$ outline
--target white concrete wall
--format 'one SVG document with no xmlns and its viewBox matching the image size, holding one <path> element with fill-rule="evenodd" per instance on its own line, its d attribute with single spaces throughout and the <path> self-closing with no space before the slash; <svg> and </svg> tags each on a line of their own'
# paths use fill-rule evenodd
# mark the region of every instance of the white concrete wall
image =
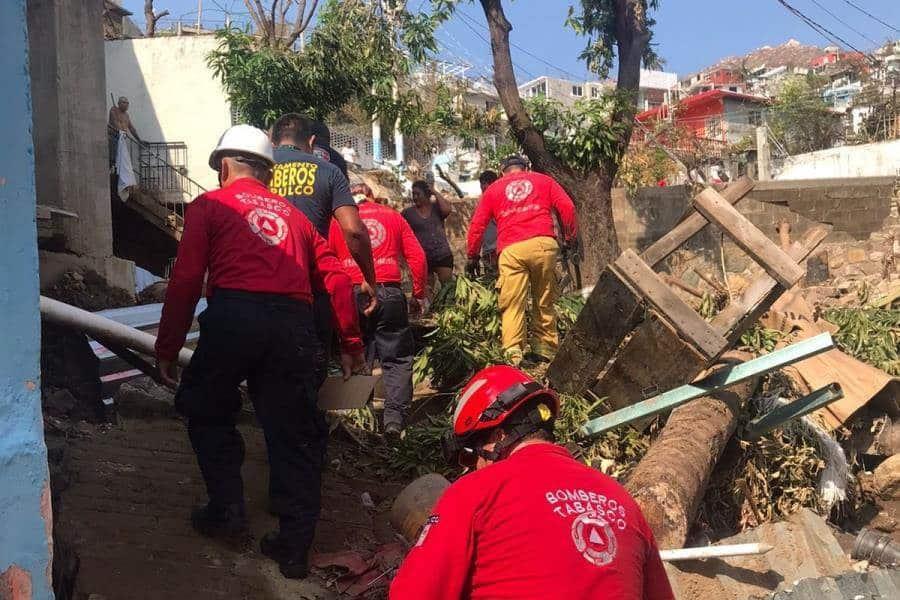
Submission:
<svg viewBox="0 0 900 600">
<path fill-rule="evenodd" d="M 221 133 L 231 125 L 230 105 L 220 83 L 206 64 L 206 57 L 217 45 L 217 40 L 210 36 L 175 36 L 109 41 L 105 42 L 107 99 L 107 110 L 111 104 L 110 93 L 116 98 L 123 95 L 129 98 L 131 119 L 142 139 L 153 142 L 186 142 L 188 149 L 188 175 L 208 190 L 218 186 L 215 173 L 208 167 L 207 160 Z"/>
<path fill-rule="evenodd" d="M 776 168 L 774 179 L 805 179 L 883 176 L 897 176 L 900 171 L 900 140 L 855 146 L 848 146 L 829 149 L 811 153 L 796 155 L 785 158 L 780 168 Z"/>
</svg>

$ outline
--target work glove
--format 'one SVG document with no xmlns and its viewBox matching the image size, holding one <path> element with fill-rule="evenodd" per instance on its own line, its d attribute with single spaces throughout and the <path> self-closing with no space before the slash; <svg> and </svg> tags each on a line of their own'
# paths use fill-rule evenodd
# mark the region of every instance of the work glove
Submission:
<svg viewBox="0 0 900 600">
<path fill-rule="evenodd" d="M 477 256 L 472 258 L 470 258 L 466 266 L 466 272 L 467 276 L 472 277 L 478 277 L 480 273 L 480 260 Z"/>
</svg>

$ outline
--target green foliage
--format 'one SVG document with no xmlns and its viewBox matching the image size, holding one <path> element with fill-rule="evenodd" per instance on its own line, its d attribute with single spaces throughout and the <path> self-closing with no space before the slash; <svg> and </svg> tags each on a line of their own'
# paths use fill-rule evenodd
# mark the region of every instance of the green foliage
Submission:
<svg viewBox="0 0 900 600">
<path fill-rule="evenodd" d="M 838 326 L 839 330 L 834 338 L 839 347 L 850 355 L 875 366 L 894 376 L 900 376 L 900 309 L 891 309 L 831 308 L 824 313 L 825 319 Z"/>
<path fill-rule="evenodd" d="M 414 375 L 416 383 L 430 378 L 433 387 L 441 390 L 458 388 L 476 371 L 488 364 L 505 362 L 505 354 L 499 342 L 500 322 L 496 290 L 464 276 L 457 276 L 442 287 L 435 299 L 433 307 L 436 328 L 425 337 L 426 347 L 414 362 Z"/>
<path fill-rule="evenodd" d="M 250 32 L 227 28 L 218 32 L 219 47 L 208 56 L 208 65 L 222 82 L 232 104 L 248 122 L 259 127 L 266 127 L 285 112 L 301 112 L 320 118 L 357 99 L 370 114 L 379 113 L 388 121 L 417 108 L 416 95 L 409 92 L 393 97 L 394 81 L 409 74 L 412 65 L 423 60 L 437 49 L 434 31 L 440 20 L 428 14 L 413 14 L 404 9 L 395 11 L 396 19 L 390 22 L 363 0 L 328 0 L 318 14 L 317 24 L 304 51 L 298 53 L 288 49 L 260 45 Z"/>
<path fill-rule="evenodd" d="M 416 358 L 414 365 L 414 379 L 417 383 L 430 380 L 432 387 L 441 390 L 456 390 L 478 370 L 490 364 L 502 364 L 508 360 L 500 342 L 500 320 L 497 291 L 489 281 L 472 279 L 459 275 L 442 287 L 435 299 L 433 307 L 435 329 L 425 336 L 425 348 Z M 562 335 L 571 327 L 584 304 L 580 296 L 565 296 L 558 300 L 556 306 L 559 330 Z"/>
<path fill-rule="evenodd" d="M 750 348 L 754 353 L 759 354 L 766 352 L 770 352 L 774 350 L 783 333 L 779 331 L 762 327 L 757 324 L 752 328 L 745 331 L 741 336 L 740 341 L 742 346 Z"/>
<path fill-rule="evenodd" d="M 491 169 L 499 173 L 502 160 L 507 157 L 514 154 L 521 154 L 522 150 L 520 146 L 513 141 L 505 139 L 494 146 L 490 146 L 483 151 L 482 156 L 483 168 L 487 169 Z"/>
<path fill-rule="evenodd" d="M 535 127 L 542 133 L 548 150 L 565 164 L 577 172 L 586 173 L 611 162 L 616 163 L 621 159 L 624 148 L 619 142 L 629 126 L 611 119 L 618 103 L 627 102 L 621 94 L 605 94 L 599 98 L 579 100 L 572 108 L 567 109 L 559 102 L 539 96 L 526 100 L 526 106 Z"/>
<path fill-rule="evenodd" d="M 588 38 L 587 46 L 578 57 L 586 62 L 588 69 L 603 78 L 607 76 L 616 59 L 615 48 L 619 42 L 616 33 L 617 8 L 618 2 L 614 0 L 580 0 L 580 11 L 574 6 L 570 6 L 566 24 L 578 34 Z M 655 20 L 649 17 L 649 11 L 658 9 L 658 0 L 638 0 L 635 4 L 638 16 L 642 21 L 647 33 L 647 42 L 642 55 L 643 64 L 649 68 L 658 67 L 661 62 L 652 45 L 652 28 L 656 24 Z"/>
<path fill-rule="evenodd" d="M 784 144 L 788 154 L 806 153 L 831 147 L 843 137 L 844 129 L 840 117 L 831 111 L 819 93 L 817 81 L 801 76 L 796 76 L 784 82 L 776 100 L 769 112 L 768 124 L 775 137 Z"/>
<path fill-rule="evenodd" d="M 556 423 L 555 432 L 558 442 L 568 447 L 574 456 L 588 465 L 599 469 L 611 476 L 621 480 L 627 476 L 650 446 L 651 433 L 628 427 L 623 427 L 608 431 L 598 437 L 588 440 L 579 436 L 578 431 L 586 422 L 609 411 L 605 398 L 589 397 L 565 394 L 561 398 L 561 409 Z"/>
<path fill-rule="evenodd" d="M 397 448 L 387 459 L 387 463 L 393 473 L 412 477 L 416 477 L 432 472 L 441 474 L 449 478 L 454 478 L 459 475 L 460 468 L 448 465 L 443 456 L 440 442 L 442 435 L 451 427 L 450 412 L 445 412 L 438 415 L 429 415 L 425 420 L 407 428 L 404 436 Z"/>
</svg>

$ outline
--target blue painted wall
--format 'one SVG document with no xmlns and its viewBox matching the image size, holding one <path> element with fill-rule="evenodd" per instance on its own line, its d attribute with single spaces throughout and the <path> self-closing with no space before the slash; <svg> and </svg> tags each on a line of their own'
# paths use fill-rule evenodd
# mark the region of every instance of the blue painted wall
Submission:
<svg viewBox="0 0 900 600">
<path fill-rule="evenodd" d="M 8 585 L 11 572 L 17 572 L 20 579 L 23 571 L 30 575 L 32 598 L 51 600 L 50 566 L 48 469 L 43 434 L 39 386 L 40 323 L 38 305 L 39 289 L 35 213 L 34 157 L 31 130 L 32 126 L 25 0 L 0 0 L 0 39 L 4 42 L 0 56 L 0 78 L 3 88 L 0 98 L 0 131 L 4 132 L 0 150 L 0 305 L 0 591 L 5 573 Z"/>
</svg>

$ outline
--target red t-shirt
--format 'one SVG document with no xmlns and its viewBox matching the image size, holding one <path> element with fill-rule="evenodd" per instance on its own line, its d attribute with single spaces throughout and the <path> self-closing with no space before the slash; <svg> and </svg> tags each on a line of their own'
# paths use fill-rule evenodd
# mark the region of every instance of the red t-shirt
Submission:
<svg viewBox="0 0 900 600">
<path fill-rule="evenodd" d="M 636 503 L 616 481 L 574 460 L 562 446 L 539 442 L 522 448 L 507 458 L 463 477 L 445 491 L 391 585 L 390 600 L 573 600 L 600 599 L 633 600 L 665 600 L 674 598 L 653 536 Z"/>
<path fill-rule="evenodd" d="M 320 283 L 329 293 L 344 351 L 352 353 L 362 349 L 355 299 L 352 292 L 352 283 L 328 245 L 302 213 L 282 197 L 273 194 L 258 180 L 243 177 L 225 188 L 204 193 L 192 202 L 186 212 L 184 227 L 175 265 L 169 282 L 156 345 L 157 357 L 173 361 L 183 345 L 203 286 L 204 274 L 208 271 L 207 296 L 212 297 L 218 288 L 284 295 L 305 302 L 312 302 L 311 278 Z"/>
<path fill-rule="evenodd" d="M 370 238 L 377 283 L 397 283 L 401 282 L 400 258 L 403 257 L 411 272 L 413 285 L 413 298 L 424 298 L 428 274 L 425 253 L 406 220 L 395 209 L 369 201 L 365 201 L 358 205 L 360 218 L 367 227 Z M 347 248 L 342 231 L 336 220 L 332 219 L 329 235 L 329 242 L 354 284 L 363 283 L 363 276 L 358 266 Z"/>
<path fill-rule="evenodd" d="M 575 206 L 565 190 L 552 177 L 529 171 L 512 173 L 502 177 L 490 185 L 485 192 L 473 215 L 468 235 L 467 253 L 470 259 L 479 256 L 485 230 L 491 219 L 495 220 L 497 228 L 497 254 L 501 253 L 504 248 L 514 243 L 541 236 L 555 237 L 553 212 L 557 212 L 562 228 L 562 234 L 565 241 L 574 241 L 577 231 Z"/>
</svg>

